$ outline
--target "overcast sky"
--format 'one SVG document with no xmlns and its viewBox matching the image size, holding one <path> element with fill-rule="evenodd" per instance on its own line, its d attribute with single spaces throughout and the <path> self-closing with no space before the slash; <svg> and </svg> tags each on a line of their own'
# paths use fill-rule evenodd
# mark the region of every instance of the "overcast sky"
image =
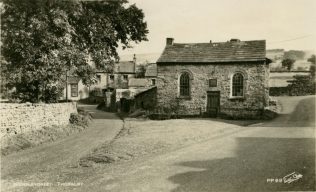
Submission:
<svg viewBox="0 0 316 192">
<path fill-rule="evenodd" d="M 232 38 L 237 38 L 241 40 L 259 40 L 263 39 L 267 40 L 267 48 L 270 49 L 278 48 L 302 50 L 316 50 L 316 0 L 129 0 L 130 3 L 134 3 L 144 11 L 149 31 L 148 37 L 149 41 L 141 43 L 126 51 L 119 51 L 122 55 L 126 54 L 157 53 L 161 53 L 165 45 L 165 37 L 173 37 L 176 43 L 183 43 L 208 42 L 211 40 L 214 42 L 226 41 Z"/>
</svg>

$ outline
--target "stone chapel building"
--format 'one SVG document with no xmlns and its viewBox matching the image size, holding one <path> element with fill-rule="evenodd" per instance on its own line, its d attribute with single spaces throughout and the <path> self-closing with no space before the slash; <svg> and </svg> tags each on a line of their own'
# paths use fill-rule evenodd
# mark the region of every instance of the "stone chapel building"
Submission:
<svg viewBox="0 0 316 192">
<path fill-rule="evenodd" d="M 269 76 L 269 66 L 270 60 L 266 58 L 266 44 L 265 40 L 246 41 L 241 41 L 237 39 L 232 39 L 228 42 L 208 43 L 174 43 L 174 38 L 167 38 L 166 45 L 164 50 L 157 62 L 157 103 L 158 107 L 168 107 L 177 103 L 179 114 L 184 115 L 202 115 L 215 117 L 218 116 L 223 116 L 235 118 L 258 118 L 262 115 L 264 108 L 268 106 L 269 100 L 269 90 L 268 86 Z"/>
</svg>

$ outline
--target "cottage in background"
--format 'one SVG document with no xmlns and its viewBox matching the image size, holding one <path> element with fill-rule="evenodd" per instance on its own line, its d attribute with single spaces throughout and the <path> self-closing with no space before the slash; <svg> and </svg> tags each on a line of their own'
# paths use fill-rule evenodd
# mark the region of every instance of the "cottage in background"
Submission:
<svg viewBox="0 0 316 192">
<path fill-rule="evenodd" d="M 156 85 L 157 71 L 157 64 L 155 63 L 151 63 L 147 65 L 146 73 L 145 74 L 145 78 L 150 80 L 151 85 L 155 86 Z"/>
</svg>

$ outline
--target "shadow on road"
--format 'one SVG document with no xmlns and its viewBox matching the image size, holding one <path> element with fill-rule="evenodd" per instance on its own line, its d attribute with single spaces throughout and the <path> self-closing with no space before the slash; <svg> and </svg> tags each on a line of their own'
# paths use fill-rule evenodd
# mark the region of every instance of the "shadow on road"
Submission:
<svg viewBox="0 0 316 192">
<path fill-rule="evenodd" d="M 235 157 L 231 158 L 218 159 L 206 161 L 195 161 L 183 162 L 176 165 L 205 169 L 202 171 L 191 171 L 174 175 L 168 178 L 168 179 L 179 186 L 172 192 L 185 191 L 271 191 L 284 190 L 307 191 L 312 191 L 316 190 L 315 183 L 315 140 L 311 138 L 250 138 L 246 137 L 237 139 L 237 145 Z M 289 184 L 285 183 L 268 183 L 267 179 L 281 178 L 295 171 L 303 175 L 302 178 Z"/>
<path fill-rule="evenodd" d="M 100 110 L 100 112 L 95 113 L 91 113 L 92 118 L 95 119 L 120 119 L 119 117 L 116 113 L 106 112 Z"/>
<path fill-rule="evenodd" d="M 86 111 L 90 113 L 93 119 L 120 119 L 118 115 L 116 113 L 108 112 L 101 110 L 97 109 L 97 105 L 86 105 L 80 104 L 82 105 L 78 105 L 78 107 L 82 108 Z"/>
<path fill-rule="evenodd" d="M 231 120 L 227 119 L 213 118 L 192 118 L 192 120 L 211 121 L 210 122 L 210 123 L 213 122 L 217 122 L 229 124 L 233 125 L 242 126 L 244 127 L 259 123 L 263 122 L 263 120 Z M 189 117 L 188 119 L 190 119 Z"/>
</svg>

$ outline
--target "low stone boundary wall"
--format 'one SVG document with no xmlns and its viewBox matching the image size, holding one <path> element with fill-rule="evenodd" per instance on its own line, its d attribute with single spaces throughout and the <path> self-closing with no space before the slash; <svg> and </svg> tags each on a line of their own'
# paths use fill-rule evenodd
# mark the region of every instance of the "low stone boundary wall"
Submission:
<svg viewBox="0 0 316 192">
<path fill-rule="evenodd" d="M 7 135 L 22 133 L 29 132 L 27 131 L 40 129 L 46 126 L 47 127 L 55 125 L 67 125 L 69 122 L 69 118 L 71 113 L 77 113 L 77 103 L 66 103 L 44 104 L 37 104 L 25 103 L 21 104 L 9 103 L 0 103 L 0 136 Z"/>
<path fill-rule="evenodd" d="M 220 116 L 224 118 L 231 119 L 262 119 L 263 117 L 263 113 L 264 109 L 259 109 L 245 108 L 239 109 L 241 108 L 221 108 L 220 111 Z"/>
<path fill-rule="evenodd" d="M 287 87 L 270 87 L 269 90 L 269 95 L 272 96 L 285 96 L 290 95 L 290 89 Z"/>
</svg>

